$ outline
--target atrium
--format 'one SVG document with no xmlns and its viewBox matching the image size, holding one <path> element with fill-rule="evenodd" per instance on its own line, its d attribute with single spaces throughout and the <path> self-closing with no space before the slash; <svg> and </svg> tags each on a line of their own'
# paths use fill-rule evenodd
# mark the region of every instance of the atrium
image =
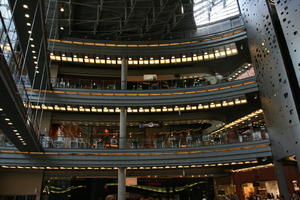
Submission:
<svg viewBox="0 0 300 200">
<path fill-rule="evenodd" d="M 0 0 L 0 63 L 0 200 L 203 200 L 281 200 L 300 199 L 300 33 L 300 0 L 295 0 Z"/>
</svg>

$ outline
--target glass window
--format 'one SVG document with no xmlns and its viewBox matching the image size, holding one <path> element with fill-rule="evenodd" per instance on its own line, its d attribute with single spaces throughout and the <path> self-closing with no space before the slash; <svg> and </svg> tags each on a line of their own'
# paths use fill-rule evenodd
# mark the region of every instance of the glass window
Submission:
<svg viewBox="0 0 300 200">
<path fill-rule="evenodd" d="M 193 6 L 194 16 L 195 22 L 197 26 L 205 25 L 206 24 L 219 21 L 239 14 L 239 10 L 237 0 L 194 0 L 194 8 Z"/>
</svg>

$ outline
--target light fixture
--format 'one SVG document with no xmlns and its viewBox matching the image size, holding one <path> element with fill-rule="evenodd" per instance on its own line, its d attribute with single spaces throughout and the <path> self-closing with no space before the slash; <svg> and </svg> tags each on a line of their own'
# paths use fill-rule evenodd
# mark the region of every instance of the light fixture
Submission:
<svg viewBox="0 0 300 200">
<path fill-rule="evenodd" d="M 34 44 L 30 44 L 32 45 L 30 46 L 34 48 L 36 46 Z"/>
<path fill-rule="evenodd" d="M 29 31 L 27 32 L 30 34 L 33 32 Z"/>
<path fill-rule="evenodd" d="M 0 111 L 3 111 L 2 107 L 1 109 L 0 107 Z"/>
<path fill-rule="evenodd" d="M 30 37 L 30 41 L 33 41 L 35 39 L 31 38 Z"/>
<path fill-rule="evenodd" d="M 63 7 L 61 7 L 60 10 L 60 12 L 64 12 L 65 11 Z"/>
<path fill-rule="evenodd" d="M 39 73 L 39 71 L 36 71 L 36 73 Z"/>
<path fill-rule="evenodd" d="M 26 23 L 27 26 L 31 26 L 31 23 Z"/>
<path fill-rule="evenodd" d="M 33 50 L 32 53 L 36 53 L 37 52 Z"/>
<path fill-rule="evenodd" d="M 31 16 L 29 14 L 25 14 L 25 17 L 28 18 Z"/>
<path fill-rule="evenodd" d="M 61 25 L 60 30 L 64 30 L 64 26 L 63 28 Z"/>
<path fill-rule="evenodd" d="M 9 122 L 8 125 L 13 125 L 13 123 Z"/>
<path fill-rule="evenodd" d="M 5 118 L 5 121 L 10 121 L 10 119 L 9 118 Z"/>
<path fill-rule="evenodd" d="M 15 132 L 15 133 L 19 131 L 15 129 L 12 131 Z"/>
<path fill-rule="evenodd" d="M 28 9 L 28 5 L 27 4 L 23 4 L 23 8 L 26 9 Z"/>
</svg>

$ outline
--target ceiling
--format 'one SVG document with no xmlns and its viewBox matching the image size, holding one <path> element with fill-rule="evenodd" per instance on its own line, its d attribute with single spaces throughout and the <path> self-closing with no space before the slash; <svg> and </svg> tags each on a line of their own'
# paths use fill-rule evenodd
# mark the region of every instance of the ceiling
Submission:
<svg viewBox="0 0 300 200">
<path fill-rule="evenodd" d="M 168 39 L 177 39 L 186 37 L 186 35 L 196 29 L 193 13 L 193 0 L 50 0 L 46 0 L 45 4 L 47 12 L 47 21 L 50 38 L 58 38 L 62 39 L 71 38 L 106 40 L 116 40 L 123 41 L 138 40 L 142 41 Z"/>
</svg>

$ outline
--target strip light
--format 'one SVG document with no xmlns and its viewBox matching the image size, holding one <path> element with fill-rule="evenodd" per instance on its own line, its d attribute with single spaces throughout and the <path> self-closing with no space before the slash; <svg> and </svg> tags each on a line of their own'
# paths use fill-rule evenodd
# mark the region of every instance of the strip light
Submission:
<svg viewBox="0 0 300 200">
<path fill-rule="evenodd" d="M 219 133 L 236 125 L 242 123 L 246 121 L 263 113 L 263 111 L 264 110 L 260 109 L 247 115 L 230 123 L 228 124 L 227 124 L 221 128 L 211 133 L 211 134 L 215 134 Z"/>
<path fill-rule="evenodd" d="M 221 163 L 214 163 L 204 164 L 194 165 L 196 164 L 190 165 L 183 165 L 163 166 L 154 166 L 128 167 L 125 169 L 130 170 L 151 170 L 156 169 L 154 170 L 167 169 L 172 169 L 193 168 L 214 167 L 238 165 L 251 164 L 256 164 L 259 162 L 256 160 L 252 160 L 250 161 L 233 162 Z M 14 166 L 2 165 L 0 168 L 9 169 L 29 169 L 42 170 L 40 169 L 47 170 L 116 170 L 119 168 L 115 167 L 76 167 L 48 166 Z M 246 168 L 242 169 L 239 170 L 241 170 L 248 169 Z M 252 168 L 250 169 L 254 168 L 256 167 L 250 167 Z"/>
<path fill-rule="evenodd" d="M 189 56 L 184 55 L 180 57 L 173 56 L 170 58 L 162 57 L 154 59 L 155 58 L 134 58 L 136 59 L 130 58 L 128 60 L 128 65 L 151 65 L 176 63 L 197 62 L 208 60 L 212 60 L 222 58 L 228 56 L 238 55 L 238 52 L 235 44 L 230 44 L 230 45 L 217 48 L 198 54 L 193 54 L 193 53 Z M 71 62 L 81 63 L 102 64 L 122 64 L 122 60 L 115 58 L 113 59 L 109 57 L 104 58 L 84 56 L 80 57 L 76 56 L 67 56 L 64 54 L 60 55 L 56 55 L 53 53 L 50 54 L 50 59 L 54 61 Z"/>
<path fill-rule="evenodd" d="M 203 110 L 214 109 L 222 107 L 233 106 L 247 103 L 247 100 L 244 98 L 235 98 L 237 99 L 219 102 L 215 102 L 199 104 L 195 105 L 177 106 L 171 107 L 140 107 L 136 108 L 128 107 L 127 110 L 128 113 L 146 113 L 169 112 L 188 111 L 199 110 Z M 25 103 L 25 107 L 29 106 L 33 109 L 54 110 L 58 111 L 77 112 L 95 112 L 100 113 L 98 112 L 113 113 L 118 113 L 120 112 L 120 108 L 116 107 L 100 107 L 102 108 L 91 106 L 93 107 L 85 107 L 81 106 L 75 107 L 68 106 L 56 105 L 55 106 L 42 104 L 43 105 L 35 105 L 31 104 L 27 105 Z"/>
</svg>

